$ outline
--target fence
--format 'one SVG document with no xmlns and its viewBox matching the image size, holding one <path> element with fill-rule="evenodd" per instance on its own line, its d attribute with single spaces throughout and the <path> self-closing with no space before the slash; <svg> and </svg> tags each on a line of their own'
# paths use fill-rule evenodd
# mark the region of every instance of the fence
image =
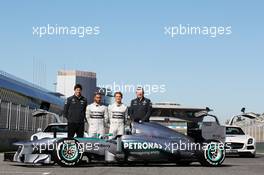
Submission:
<svg viewBox="0 0 264 175">
<path fill-rule="evenodd" d="M 33 117 L 32 112 L 36 109 L 32 109 L 28 107 L 30 106 L 25 106 L 6 101 L 4 101 L 0 99 L 0 129 L 12 130 L 23 131 L 37 131 L 38 127 L 43 129 L 50 123 L 55 122 L 55 119 L 49 116 Z"/>
<path fill-rule="evenodd" d="M 243 126 L 241 127 L 245 133 L 255 138 L 256 140 L 256 142 L 264 142 L 264 124 L 261 124 L 257 125 Z"/>
</svg>

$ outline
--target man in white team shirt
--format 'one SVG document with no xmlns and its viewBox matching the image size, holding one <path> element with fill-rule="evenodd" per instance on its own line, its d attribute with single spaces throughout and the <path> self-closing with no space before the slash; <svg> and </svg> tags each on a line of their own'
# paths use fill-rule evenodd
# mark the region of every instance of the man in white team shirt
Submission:
<svg viewBox="0 0 264 175">
<path fill-rule="evenodd" d="M 86 116 L 88 123 L 89 127 L 88 132 L 89 136 L 93 137 L 96 136 L 101 136 L 105 134 L 105 126 L 108 121 L 108 118 L 107 107 L 101 104 L 101 94 L 98 92 L 96 92 L 94 96 L 94 102 L 91 104 L 87 106 L 86 112 Z"/>
<path fill-rule="evenodd" d="M 128 115 L 128 111 L 127 106 L 125 106 L 122 102 L 122 98 L 123 96 L 121 92 L 115 92 L 114 96 L 115 100 L 115 102 L 111 105 L 108 106 L 108 111 L 109 115 L 110 125 L 109 134 L 112 134 L 113 136 L 122 135 L 125 133 L 125 125 Z"/>
</svg>

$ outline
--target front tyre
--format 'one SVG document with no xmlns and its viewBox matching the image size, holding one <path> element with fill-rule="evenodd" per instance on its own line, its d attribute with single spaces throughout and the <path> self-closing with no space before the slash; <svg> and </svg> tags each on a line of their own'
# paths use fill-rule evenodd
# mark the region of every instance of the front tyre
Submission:
<svg viewBox="0 0 264 175">
<path fill-rule="evenodd" d="M 64 138 L 60 140 L 57 143 L 55 153 L 54 151 L 55 162 L 61 166 L 66 167 L 70 167 L 78 165 L 80 161 L 82 158 L 83 152 L 81 146 L 77 140 L 76 139 L 72 139 Z"/>
<path fill-rule="evenodd" d="M 212 142 L 207 143 L 204 147 L 200 156 L 200 161 L 201 165 L 206 166 L 211 166 L 215 167 L 216 166 L 220 166 L 223 162 L 225 159 L 225 150 L 223 144 L 218 142 L 210 141 Z"/>
</svg>

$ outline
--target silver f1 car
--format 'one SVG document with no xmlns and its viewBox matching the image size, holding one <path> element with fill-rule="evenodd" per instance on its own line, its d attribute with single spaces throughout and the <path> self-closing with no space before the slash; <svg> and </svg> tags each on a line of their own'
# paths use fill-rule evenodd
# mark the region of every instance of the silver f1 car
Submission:
<svg viewBox="0 0 264 175">
<path fill-rule="evenodd" d="M 184 114 L 180 111 L 176 109 L 170 110 L 170 115 L 187 121 L 188 126 L 186 135 L 154 122 L 144 123 L 132 123 L 130 129 L 122 136 L 116 136 L 110 139 L 106 136 L 99 138 L 94 137 L 80 138 L 44 138 L 39 140 L 26 142 L 18 142 L 14 144 L 20 146 L 14 157 L 14 161 L 35 164 L 49 164 L 56 163 L 62 166 L 75 166 L 79 164 L 84 156 L 88 163 L 92 161 L 108 163 L 133 164 L 134 163 L 175 163 L 181 165 L 188 165 L 193 162 L 199 162 L 204 166 L 220 166 L 223 162 L 225 158 L 225 151 L 224 147 L 225 137 L 225 127 L 220 126 L 216 117 L 209 114 L 207 110 L 199 111 L 185 111 Z M 214 119 L 214 121 L 204 121 L 205 116 Z"/>
</svg>

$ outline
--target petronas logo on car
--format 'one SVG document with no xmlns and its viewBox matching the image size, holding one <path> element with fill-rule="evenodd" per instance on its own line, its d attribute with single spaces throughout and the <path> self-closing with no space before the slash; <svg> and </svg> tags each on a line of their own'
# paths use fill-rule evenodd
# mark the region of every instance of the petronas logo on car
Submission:
<svg viewBox="0 0 264 175">
<path fill-rule="evenodd" d="M 159 143 L 149 142 L 125 142 L 124 144 L 124 148 L 127 149 L 135 150 L 136 149 L 140 150 L 140 149 L 144 150 L 151 149 L 162 149 L 162 145 L 158 144 Z"/>
</svg>

